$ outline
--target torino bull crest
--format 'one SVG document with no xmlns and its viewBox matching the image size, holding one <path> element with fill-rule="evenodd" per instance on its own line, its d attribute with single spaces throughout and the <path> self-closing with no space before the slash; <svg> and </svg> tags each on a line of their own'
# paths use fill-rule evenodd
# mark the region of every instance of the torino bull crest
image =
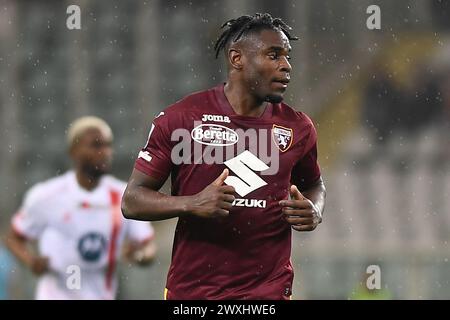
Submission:
<svg viewBox="0 0 450 320">
<path fill-rule="evenodd" d="M 288 150 L 292 143 L 293 130 L 291 128 L 287 128 L 280 126 L 274 124 L 272 130 L 272 136 L 276 145 L 277 145 L 280 150 L 280 151 L 284 152 Z"/>
</svg>

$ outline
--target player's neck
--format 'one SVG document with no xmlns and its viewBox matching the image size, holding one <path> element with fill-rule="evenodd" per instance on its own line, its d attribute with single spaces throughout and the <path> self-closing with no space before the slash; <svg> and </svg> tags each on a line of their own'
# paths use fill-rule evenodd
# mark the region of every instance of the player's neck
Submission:
<svg viewBox="0 0 450 320">
<path fill-rule="evenodd" d="M 224 89 L 224 93 L 228 101 L 236 114 L 243 116 L 260 117 L 264 112 L 268 102 L 262 101 L 258 101 L 254 96 L 250 94 L 248 90 L 242 87 L 243 86 L 234 85 L 230 82 L 226 82 Z"/>
<path fill-rule="evenodd" d="M 86 190 L 91 191 L 97 187 L 99 183 L 100 179 L 100 177 L 93 177 L 90 175 L 79 170 L 77 170 L 76 173 L 76 177 L 77 181 L 80 186 L 81 187 Z"/>
</svg>

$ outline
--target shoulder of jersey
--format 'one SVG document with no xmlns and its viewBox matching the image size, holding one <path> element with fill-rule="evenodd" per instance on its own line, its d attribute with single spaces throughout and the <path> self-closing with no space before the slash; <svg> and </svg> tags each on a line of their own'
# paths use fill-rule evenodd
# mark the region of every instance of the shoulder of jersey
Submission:
<svg viewBox="0 0 450 320">
<path fill-rule="evenodd" d="M 25 196 L 28 202 L 33 203 L 37 203 L 43 201 L 45 201 L 54 196 L 58 196 L 65 190 L 69 187 L 69 175 L 74 173 L 69 171 L 63 174 L 38 183 L 31 187 L 27 192 Z"/>
<path fill-rule="evenodd" d="M 313 124 L 312 120 L 304 113 L 300 111 L 297 111 L 288 105 L 284 103 L 280 103 L 273 106 L 273 116 L 276 117 L 280 118 L 289 122 L 294 122 L 297 126 L 311 125 Z"/>
<path fill-rule="evenodd" d="M 164 111 L 165 114 L 169 113 L 179 113 L 181 112 L 185 114 L 186 112 L 200 110 L 204 108 L 209 106 L 209 99 L 208 95 L 210 94 L 211 89 L 207 90 L 196 92 L 190 94 L 166 108 Z"/>
</svg>

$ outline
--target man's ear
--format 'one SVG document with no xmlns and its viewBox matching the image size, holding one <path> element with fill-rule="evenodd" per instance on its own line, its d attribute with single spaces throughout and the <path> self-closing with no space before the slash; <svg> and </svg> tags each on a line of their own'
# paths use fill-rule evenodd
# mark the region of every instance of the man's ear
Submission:
<svg viewBox="0 0 450 320">
<path fill-rule="evenodd" d="M 228 51 L 228 59 L 230 64 L 233 68 L 237 70 L 241 70 L 243 67 L 242 51 L 236 48 L 230 48 Z"/>
<path fill-rule="evenodd" d="M 75 159 L 78 146 L 77 143 L 73 143 L 70 147 L 69 145 L 68 151 L 69 157 L 73 160 Z"/>
<path fill-rule="evenodd" d="M 75 155 L 73 146 L 71 147 L 69 147 L 68 152 L 69 158 L 72 160 L 74 160 L 74 155 Z"/>
</svg>

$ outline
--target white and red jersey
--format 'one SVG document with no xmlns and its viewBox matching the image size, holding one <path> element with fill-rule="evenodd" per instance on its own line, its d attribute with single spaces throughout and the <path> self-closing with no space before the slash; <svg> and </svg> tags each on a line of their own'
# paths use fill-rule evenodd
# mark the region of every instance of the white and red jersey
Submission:
<svg viewBox="0 0 450 320">
<path fill-rule="evenodd" d="M 144 242 L 152 239 L 154 234 L 151 224 L 147 222 L 128 220 L 123 217 L 120 210 L 120 203 L 126 184 L 110 175 L 103 176 L 95 189 L 91 191 L 84 190 L 77 182 L 75 172 L 69 171 L 63 175 L 35 185 L 27 193 L 21 207 L 12 220 L 13 229 L 18 233 L 31 240 L 37 240 L 40 254 L 49 258 L 50 272 L 41 276 L 37 284 L 36 299 L 114 299 L 117 287 L 116 266 L 125 239 L 132 242 Z M 70 284 L 73 280 L 76 270 L 81 270 L 79 286 Z"/>
</svg>

